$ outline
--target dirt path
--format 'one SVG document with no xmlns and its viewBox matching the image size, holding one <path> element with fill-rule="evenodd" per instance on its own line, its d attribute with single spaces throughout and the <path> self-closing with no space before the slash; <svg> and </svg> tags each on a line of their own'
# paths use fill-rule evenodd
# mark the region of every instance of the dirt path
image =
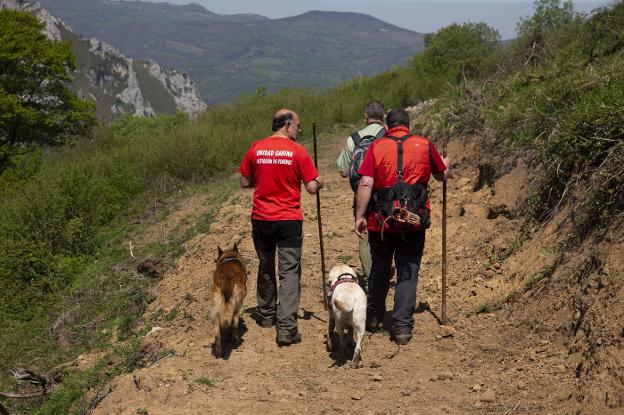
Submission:
<svg viewBox="0 0 624 415">
<path fill-rule="evenodd" d="M 417 296 L 433 310 L 416 313 L 413 341 L 398 349 L 385 333 L 364 336 L 362 369 L 334 365 L 324 346 L 327 316 L 321 301 L 319 253 L 314 196 L 304 196 L 304 249 L 301 304 L 299 324 L 303 342 L 285 349 L 275 346 L 275 330 L 258 327 L 248 313 L 254 305 L 257 261 L 251 240 L 249 218 L 251 191 L 239 191 L 225 204 L 209 232 L 190 241 L 176 269 L 167 274 L 155 291 L 155 298 L 144 318 L 158 328 L 143 339 L 146 358 L 167 355 L 151 364 L 114 380 L 106 397 L 99 404 L 94 414 L 257 414 L 272 413 L 453 414 L 523 414 L 572 413 L 569 392 L 574 386 L 574 364 L 568 357 L 563 346 L 512 319 L 502 310 L 494 314 L 470 312 L 490 300 L 502 298 L 549 261 L 548 240 L 532 241 L 522 253 L 500 265 L 492 259 L 515 240 L 518 224 L 502 215 L 492 218 L 492 206 L 515 203 L 527 173 L 520 165 L 506 177 L 508 192 L 494 193 L 488 185 L 479 189 L 479 170 L 471 164 L 471 147 L 457 142 L 449 148 L 449 154 L 457 163 L 456 176 L 449 185 L 449 313 L 456 331 L 449 336 L 441 331 L 435 316 L 439 310 L 440 276 L 440 185 L 432 184 L 433 225 L 428 234 Z M 228 246 L 237 241 L 248 264 L 249 276 L 243 343 L 225 360 L 212 357 L 209 291 L 217 245 Z M 327 268 L 341 261 L 359 267 L 351 210 L 352 195 L 347 182 L 335 173 L 333 162 L 345 138 L 336 136 L 320 147 L 321 170 L 328 184 L 322 195 Z"/>
</svg>

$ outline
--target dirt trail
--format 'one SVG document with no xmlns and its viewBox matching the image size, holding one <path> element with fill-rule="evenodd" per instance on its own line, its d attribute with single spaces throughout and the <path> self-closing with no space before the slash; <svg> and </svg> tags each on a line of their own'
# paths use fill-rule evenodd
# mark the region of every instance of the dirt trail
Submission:
<svg viewBox="0 0 624 415">
<path fill-rule="evenodd" d="M 432 184 L 433 226 L 429 230 L 418 288 L 418 301 L 427 302 L 433 310 L 416 313 L 413 340 L 407 346 L 396 347 L 385 333 L 364 336 L 362 369 L 334 364 L 324 346 L 327 316 L 321 301 L 319 253 L 314 196 L 303 196 L 305 218 L 302 290 L 299 325 L 304 341 L 288 348 L 277 348 L 274 329 L 261 329 L 248 314 L 254 305 L 257 261 L 250 235 L 249 213 L 252 193 L 241 189 L 222 208 L 209 232 L 190 240 L 175 269 L 168 273 L 155 290 L 155 299 L 143 319 L 160 327 L 143 338 L 144 359 L 157 361 L 111 382 L 110 391 L 94 410 L 93 414 L 256 414 L 271 413 L 454 414 L 525 414 L 574 413 L 576 406 L 568 397 L 575 386 L 574 363 L 569 360 L 564 346 L 513 320 L 504 311 L 476 314 L 471 312 L 490 300 L 503 298 L 551 260 L 548 237 L 528 242 L 521 252 L 500 265 L 491 259 L 515 240 L 518 223 L 497 212 L 497 206 L 517 204 L 529 172 L 521 163 L 506 176 L 499 192 L 493 193 L 491 184 L 480 187 L 479 169 L 471 163 L 474 151 L 468 143 L 455 142 L 449 147 L 449 154 L 456 162 L 455 178 L 449 183 L 449 314 L 456 332 L 444 333 L 438 324 L 441 268 L 440 227 L 440 184 Z M 228 246 L 237 241 L 247 262 L 249 277 L 243 343 L 225 360 L 212 357 L 209 292 L 217 245 Z M 347 182 L 336 174 L 333 163 L 345 138 L 336 136 L 320 146 L 320 168 L 328 184 L 321 197 L 328 269 L 340 261 L 359 267 L 351 210 L 352 195 Z M 391 307 L 392 291 L 387 301 Z"/>
</svg>

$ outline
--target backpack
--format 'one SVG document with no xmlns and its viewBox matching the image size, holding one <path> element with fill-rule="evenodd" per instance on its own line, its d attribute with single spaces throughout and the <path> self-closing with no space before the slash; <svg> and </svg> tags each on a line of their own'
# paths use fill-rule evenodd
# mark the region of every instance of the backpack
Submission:
<svg viewBox="0 0 624 415">
<path fill-rule="evenodd" d="M 371 209 L 375 212 L 378 223 L 382 226 L 382 234 L 386 224 L 395 229 L 408 231 L 420 229 L 428 229 L 430 226 L 430 213 L 426 206 L 428 195 L 427 186 L 420 183 L 410 185 L 403 180 L 402 172 L 403 162 L 403 142 L 413 135 L 409 134 L 399 138 L 391 137 L 397 144 L 398 157 L 397 160 L 397 179 L 393 185 L 389 188 L 378 189 L 374 191 L 371 203 Z M 431 145 L 429 149 L 431 154 Z"/>
<path fill-rule="evenodd" d="M 353 191 L 356 193 L 361 177 L 358 173 L 366 152 L 374 140 L 383 137 L 386 133 L 385 127 L 380 130 L 376 135 L 367 135 L 361 138 L 358 132 L 351 135 L 351 137 L 355 145 L 352 155 L 351 162 L 349 168 L 348 176 L 350 185 Z"/>
</svg>

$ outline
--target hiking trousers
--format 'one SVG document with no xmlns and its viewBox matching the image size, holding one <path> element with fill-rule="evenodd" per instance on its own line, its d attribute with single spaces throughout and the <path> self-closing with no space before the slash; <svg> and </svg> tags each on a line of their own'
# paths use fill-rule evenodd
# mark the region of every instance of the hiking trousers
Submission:
<svg viewBox="0 0 624 415">
<path fill-rule="evenodd" d="M 372 260 L 371 257 L 370 246 L 368 238 L 359 238 L 358 248 L 361 267 L 364 278 L 367 284 L 369 277 L 371 268 L 371 264 Z M 354 218 L 355 218 L 356 206 L 356 200 L 354 195 L 352 206 Z"/>
<path fill-rule="evenodd" d="M 363 274 L 366 280 L 368 280 L 370 274 L 371 266 L 371 254 L 369 240 L 366 238 L 360 238 L 358 247 L 359 251 L 359 255 Z"/>
<path fill-rule="evenodd" d="M 385 232 L 383 242 L 379 232 L 369 232 L 369 240 L 371 249 L 372 263 L 368 289 L 367 319 L 372 320 L 382 321 L 386 310 L 385 304 L 390 285 L 390 268 L 394 257 L 397 277 L 392 314 L 392 331 L 394 335 L 401 334 L 411 334 L 413 326 L 413 315 L 416 304 L 416 294 L 419 270 L 425 242 L 425 231 L 406 232 L 395 234 Z"/>
<path fill-rule="evenodd" d="M 278 334 L 293 335 L 297 333 L 297 315 L 301 294 L 300 278 L 301 274 L 302 232 L 302 221 L 295 220 L 281 221 L 263 221 L 252 219 L 252 233 L 254 244 L 259 260 L 257 283 L 257 311 L 261 320 L 275 322 Z M 276 249 L 277 248 L 279 284 L 279 293 L 277 283 L 275 265 Z"/>
</svg>

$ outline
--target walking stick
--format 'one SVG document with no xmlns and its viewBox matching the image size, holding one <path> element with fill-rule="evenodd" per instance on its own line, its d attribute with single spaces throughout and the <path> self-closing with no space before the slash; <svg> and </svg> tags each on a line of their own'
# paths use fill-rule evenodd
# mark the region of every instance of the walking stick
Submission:
<svg viewBox="0 0 624 415">
<path fill-rule="evenodd" d="M 320 188 L 316 195 L 317 217 L 319 236 L 320 250 L 321 260 L 322 282 L 322 294 L 324 309 L 327 310 L 327 302 L 325 296 L 326 279 L 325 264 L 324 250 L 323 235 L 321 214 L 320 193 Z M 315 166 L 318 171 L 317 142 L 316 124 L 314 121 L 312 126 L 313 132 L 314 162 Z"/>
<path fill-rule="evenodd" d="M 446 301 L 447 289 L 446 291 L 447 263 L 446 234 L 446 218 L 447 196 L 447 183 L 445 179 L 442 185 L 443 186 L 442 201 L 443 206 L 442 207 L 442 324 L 447 325 Z M 443 157 L 446 157 L 447 153 L 447 139 L 445 138 L 443 142 Z"/>
</svg>

